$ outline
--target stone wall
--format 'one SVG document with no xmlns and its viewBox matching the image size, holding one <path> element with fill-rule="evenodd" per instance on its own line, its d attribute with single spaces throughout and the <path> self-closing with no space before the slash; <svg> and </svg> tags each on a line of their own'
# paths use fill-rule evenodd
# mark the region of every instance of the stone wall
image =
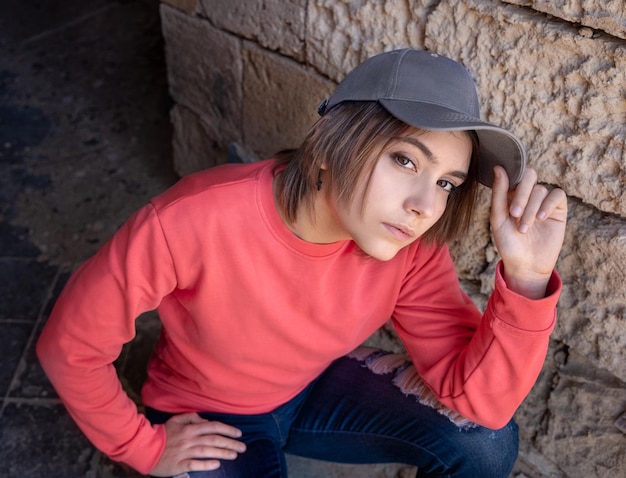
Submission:
<svg viewBox="0 0 626 478">
<path fill-rule="evenodd" d="M 252 157 L 262 157 L 298 144 L 316 117 L 317 106 L 350 69 L 372 54 L 402 46 L 427 48 L 459 60 L 468 67 L 478 82 L 484 118 L 513 130 L 528 147 L 529 161 L 547 184 L 561 186 L 569 195 L 570 216 L 567 236 L 558 267 L 565 285 L 559 305 L 559 320 L 541 377 L 516 416 L 521 428 L 521 452 L 515 475 L 534 477 L 626 477 L 626 195 L 622 193 L 626 178 L 626 3 L 622 0 L 499 0 L 162 0 L 161 12 L 171 94 L 176 103 L 172 111 L 176 171 L 181 175 L 226 161 L 228 144 L 236 144 Z M 483 190 L 484 201 L 469 239 L 452 245 L 462 283 L 480 306 L 491 291 L 494 266 L 498 259 L 488 231 L 487 190 Z M 372 340 L 400 347 L 389 330 L 383 329 Z M 375 476 L 393 476 L 382 470 Z"/>
</svg>

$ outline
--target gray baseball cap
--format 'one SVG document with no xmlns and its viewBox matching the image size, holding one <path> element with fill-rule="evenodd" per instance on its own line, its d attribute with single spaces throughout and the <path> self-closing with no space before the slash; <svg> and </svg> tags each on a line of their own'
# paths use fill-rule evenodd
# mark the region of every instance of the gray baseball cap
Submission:
<svg viewBox="0 0 626 478">
<path fill-rule="evenodd" d="M 454 131 L 463 130 L 475 130 L 479 140 L 479 182 L 491 188 L 493 181 L 493 167 L 500 164 L 508 172 L 511 188 L 521 180 L 526 162 L 525 150 L 519 139 L 509 131 L 481 120 L 478 97 L 474 80 L 465 68 L 454 60 L 427 51 L 408 48 L 379 54 L 366 60 L 348 74 L 330 97 L 321 104 L 318 111 L 321 117 L 338 104 L 348 101 L 376 101 L 395 117 L 411 126 L 421 129 Z"/>
</svg>

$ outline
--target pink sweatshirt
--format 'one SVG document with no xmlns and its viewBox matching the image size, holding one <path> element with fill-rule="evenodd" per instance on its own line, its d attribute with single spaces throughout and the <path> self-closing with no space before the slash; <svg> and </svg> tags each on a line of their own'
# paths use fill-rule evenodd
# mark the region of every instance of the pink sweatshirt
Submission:
<svg viewBox="0 0 626 478">
<path fill-rule="evenodd" d="M 377 261 L 362 254 L 351 240 L 318 246 L 298 239 L 283 224 L 274 205 L 272 188 L 273 160 L 250 164 L 220 166 L 186 177 L 132 216 L 96 255 L 78 269 L 64 289 L 38 342 L 38 354 L 44 368 L 68 410 L 89 439 L 107 455 L 146 474 L 155 466 L 165 445 L 164 426 L 151 426 L 123 391 L 112 364 L 124 344 L 135 337 L 134 319 L 143 312 L 157 308 L 164 327 L 150 363 L 142 400 L 148 406 L 168 412 L 209 411 L 246 414 L 266 413 L 294 397 L 335 359 L 353 350 L 391 317 L 420 375 L 444 405 L 487 427 L 498 428 L 506 424 L 533 385 L 545 358 L 549 335 L 555 324 L 555 309 L 561 284 L 555 272 L 545 299 L 531 301 L 508 290 L 498 270 L 495 291 L 483 316 L 461 290 L 447 249 L 413 244 L 403 249 L 390 261 Z"/>
</svg>

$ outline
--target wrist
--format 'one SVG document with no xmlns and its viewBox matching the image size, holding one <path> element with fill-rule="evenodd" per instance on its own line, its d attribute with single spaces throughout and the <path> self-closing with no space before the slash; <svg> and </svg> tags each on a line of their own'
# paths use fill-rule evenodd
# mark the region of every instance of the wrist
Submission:
<svg viewBox="0 0 626 478">
<path fill-rule="evenodd" d="M 509 273 L 505 268 L 502 275 L 508 289 L 518 294 L 531 299 L 540 299 L 545 297 L 547 288 L 551 275 L 527 274 Z"/>
</svg>

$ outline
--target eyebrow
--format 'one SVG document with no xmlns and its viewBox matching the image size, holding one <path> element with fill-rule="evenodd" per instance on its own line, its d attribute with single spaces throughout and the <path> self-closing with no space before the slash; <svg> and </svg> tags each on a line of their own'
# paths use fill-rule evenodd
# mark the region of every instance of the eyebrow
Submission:
<svg viewBox="0 0 626 478">
<path fill-rule="evenodd" d="M 399 142 L 404 142 L 414 146 L 422 151 L 428 161 L 434 164 L 439 164 L 438 160 L 431 150 L 424 144 L 418 140 L 414 138 L 410 137 L 397 138 Z M 451 171 L 447 173 L 458 178 L 464 181 L 467 179 L 468 175 L 466 172 L 457 170 L 458 171 Z"/>
</svg>

